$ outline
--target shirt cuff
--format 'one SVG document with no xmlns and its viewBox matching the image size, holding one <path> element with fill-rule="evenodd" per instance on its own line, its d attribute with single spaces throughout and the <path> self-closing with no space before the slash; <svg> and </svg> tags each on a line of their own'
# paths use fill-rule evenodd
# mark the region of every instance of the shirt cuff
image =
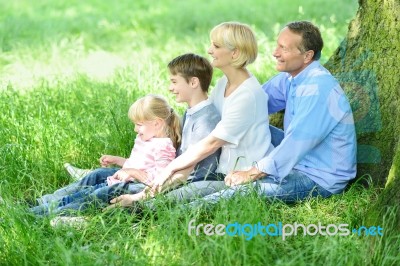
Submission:
<svg viewBox="0 0 400 266">
<path fill-rule="evenodd" d="M 263 172 L 269 175 L 276 176 L 274 177 L 279 177 L 275 162 L 273 159 L 267 157 L 265 158 L 264 158 L 257 163 L 258 167 L 258 170 Z"/>
</svg>

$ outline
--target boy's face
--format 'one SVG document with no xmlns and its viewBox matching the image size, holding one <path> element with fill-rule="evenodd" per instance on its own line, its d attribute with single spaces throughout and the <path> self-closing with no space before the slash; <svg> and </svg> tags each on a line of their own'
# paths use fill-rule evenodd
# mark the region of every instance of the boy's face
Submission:
<svg viewBox="0 0 400 266">
<path fill-rule="evenodd" d="M 170 73 L 170 82 L 169 91 L 175 95 L 176 99 L 177 102 L 180 103 L 184 102 L 190 105 L 190 102 L 192 98 L 193 88 L 190 83 L 190 79 L 188 83 L 180 74 L 174 75 Z"/>
</svg>

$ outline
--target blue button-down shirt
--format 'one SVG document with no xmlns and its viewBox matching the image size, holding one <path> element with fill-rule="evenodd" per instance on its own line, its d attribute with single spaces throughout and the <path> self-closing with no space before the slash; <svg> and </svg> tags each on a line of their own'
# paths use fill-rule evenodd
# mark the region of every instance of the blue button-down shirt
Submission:
<svg viewBox="0 0 400 266">
<path fill-rule="evenodd" d="M 270 114 L 285 109 L 284 122 L 284 140 L 269 155 L 258 162 L 258 166 L 261 171 L 273 176 L 280 181 L 294 169 L 303 172 L 315 182 L 332 193 L 341 193 L 350 179 L 354 178 L 356 174 L 356 137 L 353 116 L 349 102 L 337 81 L 318 61 L 315 61 L 293 78 L 287 73 L 280 73 L 262 86 L 269 97 L 268 107 Z"/>
</svg>

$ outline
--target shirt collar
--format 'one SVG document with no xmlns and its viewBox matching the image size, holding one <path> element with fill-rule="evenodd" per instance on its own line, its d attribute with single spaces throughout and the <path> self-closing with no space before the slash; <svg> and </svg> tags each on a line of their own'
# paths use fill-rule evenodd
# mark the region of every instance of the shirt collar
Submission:
<svg viewBox="0 0 400 266">
<path fill-rule="evenodd" d="M 291 83 L 293 81 L 296 83 L 300 83 L 306 78 L 307 78 L 311 70 L 312 71 L 314 69 L 319 67 L 320 65 L 319 61 L 314 61 L 304 69 L 297 75 L 293 78 L 288 72 L 287 75 L 288 79 Z"/>
<path fill-rule="evenodd" d="M 205 99 L 207 100 L 202 101 L 194 106 L 186 110 L 186 115 L 192 115 L 200 110 L 204 107 L 213 103 L 211 101 L 210 99 Z"/>
</svg>

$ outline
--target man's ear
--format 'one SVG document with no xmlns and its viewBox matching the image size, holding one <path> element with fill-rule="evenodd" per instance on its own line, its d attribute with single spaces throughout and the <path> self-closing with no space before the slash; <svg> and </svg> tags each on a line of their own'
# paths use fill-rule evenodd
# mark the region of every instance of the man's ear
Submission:
<svg viewBox="0 0 400 266">
<path fill-rule="evenodd" d="M 314 55 L 314 51 L 312 50 L 310 50 L 304 53 L 304 63 L 306 64 L 310 62 L 310 60 L 311 62 Z"/>
</svg>

